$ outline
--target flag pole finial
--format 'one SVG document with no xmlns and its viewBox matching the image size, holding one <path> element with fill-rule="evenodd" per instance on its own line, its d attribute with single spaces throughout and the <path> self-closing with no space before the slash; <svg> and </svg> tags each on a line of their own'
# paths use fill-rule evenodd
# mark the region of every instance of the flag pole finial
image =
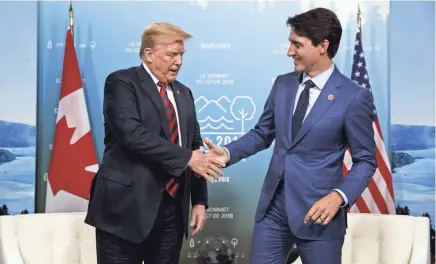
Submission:
<svg viewBox="0 0 436 264">
<path fill-rule="evenodd" d="M 358 4 L 357 18 L 357 22 L 359 30 L 361 29 L 361 23 L 362 19 L 361 18 L 361 14 L 360 5 Z"/>
<path fill-rule="evenodd" d="M 74 19 L 74 11 L 72 5 L 72 1 L 70 1 L 69 14 L 69 25 L 72 33 L 73 35 Z"/>
</svg>

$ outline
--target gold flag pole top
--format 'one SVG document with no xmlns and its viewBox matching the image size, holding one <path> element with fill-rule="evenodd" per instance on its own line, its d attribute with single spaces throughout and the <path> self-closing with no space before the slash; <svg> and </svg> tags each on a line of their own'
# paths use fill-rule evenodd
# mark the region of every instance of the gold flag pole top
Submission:
<svg viewBox="0 0 436 264">
<path fill-rule="evenodd" d="M 69 14 L 69 23 L 71 31 L 71 34 L 73 34 L 74 30 L 73 31 L 74 23 L 74 13 L 72 5 L 72 1 L 70 1 Z"/>
<path fill-rule="evenodd" d="M 361 29 L 361 14 L 360 5 L 358 5 L 357 18 L 357 22 L 359 30 Z"/>
</svg>

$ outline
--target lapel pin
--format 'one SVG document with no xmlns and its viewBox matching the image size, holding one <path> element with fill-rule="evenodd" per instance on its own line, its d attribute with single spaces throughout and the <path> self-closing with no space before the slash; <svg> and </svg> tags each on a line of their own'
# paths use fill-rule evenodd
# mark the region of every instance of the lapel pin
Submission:
<svg viewBox="0 0 436 264">
<path fill-rule="evenodd" d="M 330 101 L 334 99 L 334 95 L 333 94 L 329 94 L 328 96 L 328 100 L 330 100 Z"/>
</svg>

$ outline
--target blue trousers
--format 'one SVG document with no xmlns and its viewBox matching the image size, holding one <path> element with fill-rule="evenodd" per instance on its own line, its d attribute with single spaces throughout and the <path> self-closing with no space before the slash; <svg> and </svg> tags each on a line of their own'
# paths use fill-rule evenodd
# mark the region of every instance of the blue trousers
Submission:
<svg viewBox="0 0 436 264">
<path fill-rule="evenodd" d="M 303 264 L 341 264 L 341 254 L 344 238 L 331 240 L 305 240 L 297 238 L 290 230 L 286 213 L 285 201 L 283 185 L 279 184 L 276 193 L 264 218 L 255 224 L 254 229 L 251 246 L 250 260 L 250 264 L 284 264 L 288 252 L 293 244 L 296 244 Z"/>
</svg>

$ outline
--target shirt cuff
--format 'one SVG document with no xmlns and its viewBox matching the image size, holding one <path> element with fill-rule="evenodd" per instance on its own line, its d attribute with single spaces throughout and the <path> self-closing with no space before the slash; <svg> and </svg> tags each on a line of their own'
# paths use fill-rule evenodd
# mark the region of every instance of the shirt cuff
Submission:
<svg viewBox="0 0 436 264">
<path fill-rule="evenodd" d="M 348 203 L 348 200 L 346 196 L 342 191 L 338 189 L 334 189 L 335 191 L 339 193 L 342 197 L 344 202 L 343 203 L 341 206 L 341 207 L 345 207 Z"/>
<path fill-rule="evenodd" d="M 191 150 L 190 157 L 190 158 L 187 163 L 185 167 L 185 170 L 188 168 L 190 160 L 191 160 L 192 156 L 192 152 Z"/>
<path fill-rule="evenodd" d="M 229 150 L 225 147 L 222 148 L 227 152 L 228 161 L 230 161 L 230 154 Z"/>
</svg>

